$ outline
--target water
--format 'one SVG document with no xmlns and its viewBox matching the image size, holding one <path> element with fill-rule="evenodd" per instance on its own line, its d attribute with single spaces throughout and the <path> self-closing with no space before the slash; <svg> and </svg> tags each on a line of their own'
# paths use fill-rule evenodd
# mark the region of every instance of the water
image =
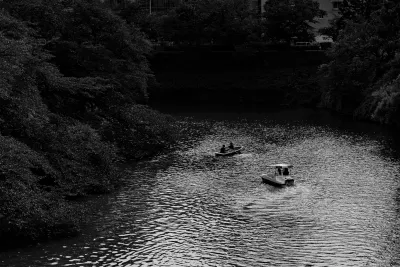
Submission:
<svg viewBox="0 0 400 267">
<path fill-rule="evenodd" d="M 378 126 L 361 123 L 333 116 L 321 111 L 298 110 L 264 113 L 200 113 L 176 114 L 187 134 L 173 152 L 139 164 L 131 170 L 131 177 L 127 187 L 112 195 L 99 197 L 95 202 L 101 207 L 93 216 L 93 224 L 79 237 L 1 253 L 0 266 L 368 266 L 400 266 L 400 213 L 399 144 L 394 135 Z M 267 172 L 266 165 L 281 162 L 294 164 L 295 187 L 277 188 L 261 183 L 260 174 Z M 212 153 L 229 140 L 246 148 L 241 155 L 216 159 Z"/>
</svg>

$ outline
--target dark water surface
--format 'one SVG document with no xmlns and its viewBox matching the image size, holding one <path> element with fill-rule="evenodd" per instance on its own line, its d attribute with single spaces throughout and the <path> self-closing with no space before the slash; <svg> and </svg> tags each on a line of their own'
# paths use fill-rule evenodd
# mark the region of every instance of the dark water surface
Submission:
<svg viewBox="0 0 400 267">
<path fill-rule="evenodd" d="M 400 266 L 400 182 L 399 143 L 394 134 L 375 125 L 354 122 L 319 111 L 297 110 L 263 113 L 177 113 L 186 136 L 173 152 L 139 164 L 130 171 L 132 177 L 127 187 L 112 195 L 99 197 L 95 202 L 99 207 L 97 213 L 93 215 L 93 224 L 80 237 L 43 244 L 34 247 L 0 253 L 0 266 L 289 266 Z M 268 172 L 267 165 L 282 162 L 294 164 L 295 186 L 281 189 L 261 183 L 260 174 Z M 215 158 L 212 152 L 231 141 L 246 148 L 241 155 L 224 158 Z"/>
</svg>

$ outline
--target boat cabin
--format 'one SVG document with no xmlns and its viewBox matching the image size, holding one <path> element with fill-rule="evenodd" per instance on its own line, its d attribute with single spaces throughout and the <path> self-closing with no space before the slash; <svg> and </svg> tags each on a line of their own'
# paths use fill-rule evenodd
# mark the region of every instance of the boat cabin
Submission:
<svg viewBox="0 0 400 267">
<path fill-rule="evenodd" d="M 275 170 L 275 175 L 279 175 L 288 176 L 291 174 L 291 170 L 290 170 L 293 166 L 294 165 L 284 164 L 273 164 L 275 165 L 271 165 L 268 167 L 273 167 Z"/>
<path fill-rule="evenodd" d="M 294 166 L 287 164 L 274 164 L 274 165 L 267 166 L 270 167 L 274 168 L 275 173 L 273 174 L 262 174 L 261 177 L 263 181 L 263 182 L 277 186 L 290 186 L 294 185 L 294 179 L 291 175 L 291 171 L 289 170 Z"/>
</svg>

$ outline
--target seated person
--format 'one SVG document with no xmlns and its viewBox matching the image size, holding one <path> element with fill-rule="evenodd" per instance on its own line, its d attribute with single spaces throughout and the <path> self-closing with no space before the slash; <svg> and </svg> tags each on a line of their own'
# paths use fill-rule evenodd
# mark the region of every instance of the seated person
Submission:
<svg viewBox="0 0 400 267">
<path fill-rule="evenodd" d="M 283 171 L 283 175 L 289 175 L 289 171 L 288 168 L 284 168 Z"/>
<path fill-rule="evenodd" d="M 230 142 L 229 147 L 230 149 L 234 149 L 234 146 L 232 142 Z"/>
<path fill-rule="evenodd" d="M 220 153 L 225 153 L 226 151 L 225 145 L 223 145 L 220 150 Z"/>
</svg>

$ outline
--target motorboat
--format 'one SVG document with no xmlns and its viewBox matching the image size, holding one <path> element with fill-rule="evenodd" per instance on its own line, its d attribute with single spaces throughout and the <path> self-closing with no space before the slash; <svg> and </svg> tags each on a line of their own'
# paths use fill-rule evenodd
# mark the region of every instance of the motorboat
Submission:
<svg viewBox="0 0 400 267">
<path fill-rule="evenodd" d="M 262 174 L 261 177 L 263 182 L 266 183 L 276 186 L 281 186 L 279 187 L 286 186 L 290 186 L 294 185 L 294 179 L 291 175 L 291 169 L 294 165 L 286 164 L 275 164 L 273 165 L 267 166 L 274 169 L 274 173 Z"/>
<path fill-rule="evenodd" d="M 215 153 L 215 156 L 229 156 L 237 154 L 240 154 L 243 149 L 242 145 L 237 147 L 231 148 L 227 148 L 225 152 L 224 153 L 218 152 Z"/>
</svg>

